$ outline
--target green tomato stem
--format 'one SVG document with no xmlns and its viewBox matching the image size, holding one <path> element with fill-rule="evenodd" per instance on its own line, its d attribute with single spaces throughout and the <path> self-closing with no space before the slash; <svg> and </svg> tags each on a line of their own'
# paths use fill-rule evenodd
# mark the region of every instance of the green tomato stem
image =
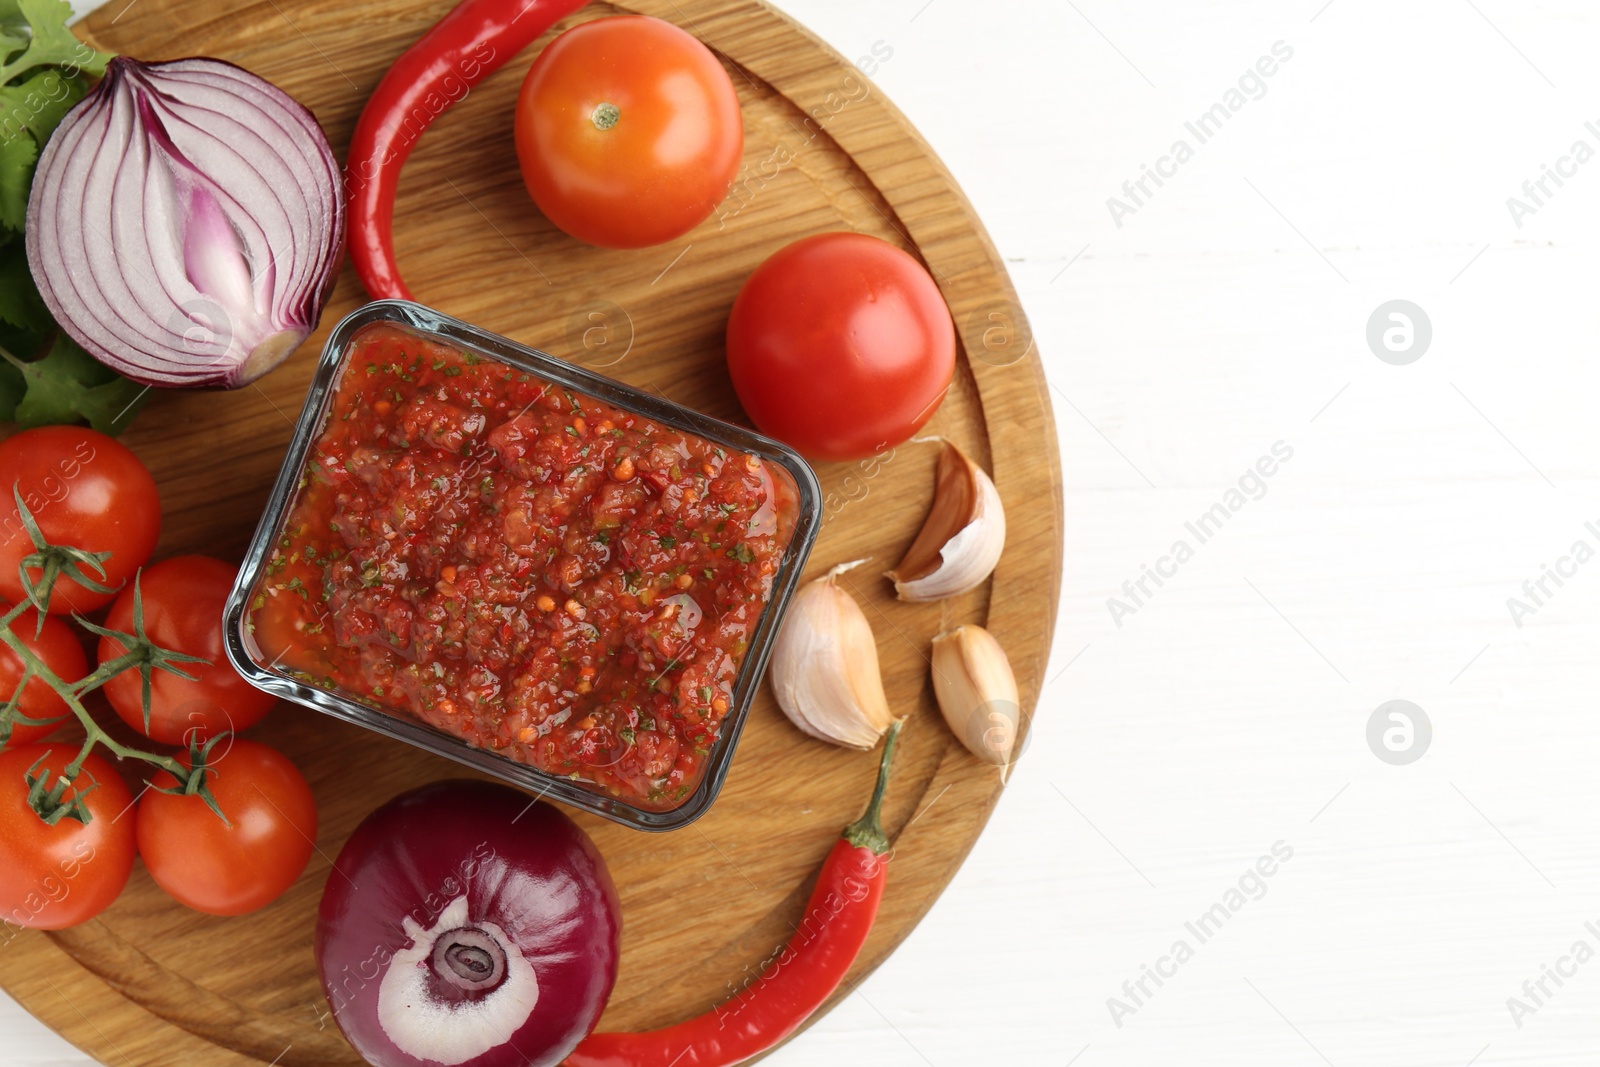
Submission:
<svg viewBox="0 0 1600 1067">
<path fill-rule="evenodd" d="M 94 748 L 101 746 L 119 760 L 136 760 L 168 773 L 176 780 L 176 791 L 200 797 L 227 823 L 209 790 L 206 759 L 220 735 L 202 749 L 192 744 L 193 763 L 188 767 L 172 756 L 143 751 L 117 742 L 94 720 L 81 698 L 122 672 L 136 668 L 147 677 L 141 694 L 145 723 L 150 719 L 148 672 L 155 668 L 188 677 L 174 664 L 207 661 L 156 646 L 144 632 L 142 607 L 136 594 L 135 634 L 124 634 L 79 619 L 89 631 L 118 640 L 128 651 L 104 662 L 83 679 L 70 682 L 59 677 L 12 629 L 33 603 L 25 598 L 0 615 L 0 642 L 23 663 L 23 673 L 9 700 L 0 707 L 0 734 L 8 739 L 20 715 L 20 706 L 25 688 L 35 679 L 43 680 L 63 701 L 86 733 L 77 755 L 49 789 L 30 785 L 29 804 L 44 821 L 53 824 L 66 815 L 87 824 L 91 817 L 80 801 L 86 791 L 76 791 L 75 801 L 63 803 L 66 787 L 75 784 Z M 14 490 L 17 505 L 41 552 L 48 552 L 53 546 L 44 545 L 19 493 Z M 46 604 L 52 584 L 60 573 L 47 568 L 37 591 Z"/>
</svg>

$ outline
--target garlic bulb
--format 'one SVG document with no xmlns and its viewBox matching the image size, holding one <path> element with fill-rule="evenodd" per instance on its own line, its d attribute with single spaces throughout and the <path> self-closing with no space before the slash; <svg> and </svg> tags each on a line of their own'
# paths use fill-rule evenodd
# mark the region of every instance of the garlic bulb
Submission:
<svg viewBox="0 0 1600 1067">
<path fill-rule="evenodd" d="M 771 653 L 769 676 L 781 709 L 798 728 L 810 736 L 835 744 L 866 750 L 873 747 L 892 721 L 882 682 L 875 640 L 869 622 L 853 597 L 836 583 L 838 575 L 864 561 L 836 565 L 828 574 L 802 588 L 792 599 Z"/>
<path fill-rule="evenodd" d="M 959 740 L 978 758 L 1002 768 L 1010 764 L 1020 727 L 1020 699 L 1016 681 L 1006 654 L 991 633 L 977 625 L 964 625 L 934 638 L 931 657 L 933 682 L 937 702 L 946 721 Z"/>
<path fill-rule="evenodd" d="M 967 591 L 982 583 L 992 573 L 1003 552 L 1006 533 L 1004 510 L 998 493 L 990 477 L 954 444 L 946 442 L 937 464 L 934 501 L 920 531 L 897 568 L 886 575 L 894 581 L 898 598 L 908 602 L 933 601 Z"/>
</svg>

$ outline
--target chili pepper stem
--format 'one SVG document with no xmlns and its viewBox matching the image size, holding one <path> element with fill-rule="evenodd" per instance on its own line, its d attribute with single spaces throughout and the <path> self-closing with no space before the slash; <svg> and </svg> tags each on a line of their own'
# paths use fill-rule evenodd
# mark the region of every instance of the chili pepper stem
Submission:
<svg viewBox="0 0 1600 1067">
<path fill-rule="evenodd" d="M 895 720 L 886 733 L 876 784 L 865 813 L 832 844 L 807 904 L 805 927 L 798 926 L 787 947 L 746 980 L 744 989 L 707 1012 L 665 1028 L 639 1033 L 597 1033 L 589 1035 L 564 1062 L 564 1067 L 661 1067 L 669 1063 L 692 1063 L 699 1067 L 735 1067 L 763 1055 L 785 1040 L 838 992 L 870 935 L 884 890 L 888 864 L 881 858 L 891 847 L 880 818 L 894 752 L 904 720 Z M 856 849 L 870 849 L 870 859 Z"/>
<path fill-rule="evenodd" d="M 841 836 L 855 846 L 868 848 L 879 856 L 890 851 L 891 845 L 881 823 L 881 809 L 887 786 L 897 740 L 904 720 L 899 718 L 890 727 L 886 734 L 876 784 L 866 810 L 860 819 L 846 827 Z"/>
</svg>

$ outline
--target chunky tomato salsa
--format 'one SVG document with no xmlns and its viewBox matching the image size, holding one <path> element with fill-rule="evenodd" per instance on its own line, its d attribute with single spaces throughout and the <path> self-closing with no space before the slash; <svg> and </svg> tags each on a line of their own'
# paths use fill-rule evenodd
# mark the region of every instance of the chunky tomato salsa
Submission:
<svg viewBox="0 0 1600 1067">
<path fill-rule="evenodd" d="M 250 603 L 250 626 L 262 654 L 279 667 L 389 713 L 413 717 L 457 738 L 652 811 L 676 808 L 698 783 L 734 697 L 734 685 L 793 529 L 796 491 L 788 473 L 769 463 L 392 324 L 369 325 L 353 339 L 324 427 L 310 448 L 300 487 Z"/>
</svg>

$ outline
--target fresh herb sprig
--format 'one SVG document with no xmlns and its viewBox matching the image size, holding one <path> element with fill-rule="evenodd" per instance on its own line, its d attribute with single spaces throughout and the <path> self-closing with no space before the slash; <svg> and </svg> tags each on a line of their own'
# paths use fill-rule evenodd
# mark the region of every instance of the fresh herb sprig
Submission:
<svg viewBox="0 0 1600 1067">
<path fill-rule="evenodd" d="M 72 12 L 66 0 L 0 0 L 0 421 L 14 421 L 24 426 L 84 422 L 105 433 L 118 434 L 136 414 L 144 390 L 95 360 L 54 324 L 28 268 L 24 234 L 27 204 L 39 154 L 68 111 L 81 100 L 111 57 L 78 40 L 66 26 Z"/>
<path fill-rule="evenodd" d="M 147 730 L 151 712 L 151 680 L 154 672 L 165 671 L 193 681 L 181 665 L 208 662 L 203 658 L 161 648 L 147 637 L 138 575 L 134 576 L 133 633 L 126 633 L 94 624 L 75 614 L 76 621 L 94 634 L 117 641 L 126 651 L 103 662 L 82 680 L 61 679 L 11 628 L 31 606 L 38 612 L 40 632 L 55 583 L 64 575 L 93 591 L 110 592 L 100 581 L 108 554 L 48 544 L 17 488 L 13 489 L 19 514 L 36 550 L 19 564 L 19 573 L 28 596 L 0 616 L 0 643 L 23 663 L 23 672 L 9 700 L 0 707 L 0 749 L 7 745 L 16 726 L 51 726 L 68 718 L 40 720 L 23 715 L 18 707 L 23 693 L 34 679 L 41 680 L 61 697 L 86 734 L 74 759 L 54 779 L 37 763 L 26 773 L 29 806 L 51 826 L 68 817 L 86 825 L 92 818 L 84 800 L 98 783 L 79 783 L 86 759 L 98 745 L 120 760 L 135 759 L 172 774 L 176 784 L 159 791 L 201 797 L 219 818 L 226 819 L 208 785 L 208 766 L 216 746 L 230 735 L 222 732 L 207 740 L 190 737 L 188 767 L 173 756 L 145 752 L 117 742 L 90 716 L 83 699 L 115 676 L 132 669 L 141 675 L 141 706 Z"/>
</svg>

